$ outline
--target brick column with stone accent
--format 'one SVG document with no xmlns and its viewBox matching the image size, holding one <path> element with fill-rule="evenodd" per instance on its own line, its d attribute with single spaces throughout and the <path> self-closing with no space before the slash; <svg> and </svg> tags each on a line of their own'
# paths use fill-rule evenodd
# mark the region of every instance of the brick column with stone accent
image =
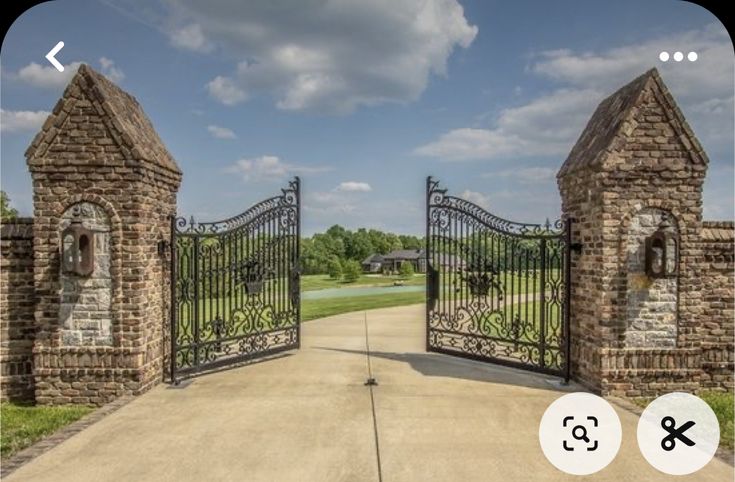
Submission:
<svg viewBox="0 0 735 482">
<path fill-rule="evenodd" d="M 36 299 L 35 318 L 37 332 L 33 349 L 36 401 L 41 404 L 80 403 L 102 404 L 124 394 L 138 394 L 160 381 L 165 353 L 164 328 L 167 324 L 168 264 L 166 253 L 159 252 L 159 242 L 169 242 L 169 216 L 175 213 L 177 192 L 181 179 L 181 172 L 135 99 L 86 65 L 82 65 L 25 154 L 33 181 L 34 203 L 34 283 Z M 90 275 L 80 275 L 62 270 L 62 231 L 73 222 L 94 232 L 94 266 Z"/>
<path fill-rule="evenodd" d="M 701 387 L 703 373 L 702 344 L 708 316 L 704 311 L 706 266 L 702 243 L 702 188 L 708 164 L 707 157 L 657 71 L 652 69 L 620 89 L 600 104 L 557 175 L 564 216 L 575 218 L 573 239 L 584 244 L 582 253 L 573 256 L 571 290 L 572 376 L 599 393 L 632 396 L 650 396 L 675 390 L 696 391 Z M 664 225 L 678 241 L 678 276 L 668 279 L 650 279 L 644 270 L 645 238 Z"/>
</svg>

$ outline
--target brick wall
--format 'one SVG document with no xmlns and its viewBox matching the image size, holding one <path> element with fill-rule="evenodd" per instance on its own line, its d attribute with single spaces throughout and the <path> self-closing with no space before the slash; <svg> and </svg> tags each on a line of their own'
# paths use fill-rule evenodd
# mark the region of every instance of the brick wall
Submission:
<svg viewBox="0 0 735 482">
<path fill-rule="evenodd" d="M 0 228 L 0 391 L 2 400 L 24 401 L 33 399 L 34 393 L 32 354 L 34 335 L 34 306 L 33 257 L 33 228 L 32 219 L 17 219 L 12 222 L 2 224 Z"/>
<path fill-rule="evenodd" d="M 718 222 L 704 221 L 700 240 L 703 257 L 703 266 L 702 270 L 703 290 L 701 305 L 702 367 L 702 387 L 719 388 L 734 389 L 733 374 L 735 367 L 735 247 L 735 222 Z"/>
</svg>

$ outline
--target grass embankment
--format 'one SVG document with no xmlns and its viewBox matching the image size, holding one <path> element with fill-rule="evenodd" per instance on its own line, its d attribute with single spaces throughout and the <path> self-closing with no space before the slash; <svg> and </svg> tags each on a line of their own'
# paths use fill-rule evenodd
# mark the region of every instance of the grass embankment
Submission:
<svg viewBox="0 0 735 482">
<path fill-rule="evenodd" d="M 333 288 L 341 288 L 363 286 L 392 286 L 397 282 L 407 285 L 423 285 L 426 277 L 422 274 L 406 279 L 396 275 L 389 276 L 379 275 L 361 275 L 358 279 L 353 282 L 345 282 L 344 280 L 331 278 L 327 275 L 303 275 L 301 278 L 301 291 L 312 291 Z"/>
<path fill-rule="evenodd" d="M 309 300 L 302 300 L 301 307 L 302 321 L 306 321 L 348 312 L 369 310 L 407 305 L 425 303 L 425 292 L 417 292 L 399 293 L 383 295 L 371 295 L 355 297 L 332 298 Z"/>
<path fill-rule="evenodd" d="M 5 402 L 0 405 L 0 422 L 2 426 L 0 433 L 0 456 L 4 459 L 21 450 L 31 445 L 42 438 L 79 419 L 91 412 L 93 408 L 82 406 L 33 406 Z"/>
<path fill-rule="evenodd" d="M 734 433 L 735 397 L 732 392 L 705 391 L 697 395 L 711 407 L 717 418 L 720 426 L 720 446 L 731 450 L 735 449 Z M 654 400 L 653 398 L 633 398 L 635 404 L 643 408 L 647 407 L 648 404 Z"/>
</svg>

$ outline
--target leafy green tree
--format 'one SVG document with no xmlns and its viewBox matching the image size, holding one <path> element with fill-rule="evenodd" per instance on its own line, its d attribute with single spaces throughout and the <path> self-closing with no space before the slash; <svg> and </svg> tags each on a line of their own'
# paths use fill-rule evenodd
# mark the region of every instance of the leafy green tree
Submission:
<svg viewBox="0 0 735 482">
<path fill-rule="evenodd" d="M 347 260 L 344 264 L 343 269 L 343 273 L 344 281 L 348 283 L 354 282 L 360 277 L 361 273 L 361 266 L 357 261 L 353 260 Z"/>
<path fill-rule="evenodd" d="M 0 220 L 5 221 L 11 220 L 16 218 L 18 214 L 17 210 L 10 206 L 10 200 L 8 196 L 5 191 L 0 191 Z"/>
<path fill-rule="evenodd" d="M 399 271 L 401 278 L 407 279 L 412 277 L 414 274 L 414 268 L 412 263 L 407 261 L 403 261 L 401 265 Z"/>
<path fill-rule="evenodd" d="M 329 261 L 327 265 L 327 271 L 330 278 L 334 279 L 338 279 L 342 277 L 343 272 L 342 265 L 338 257 L 334 256 Z"/>
</svg>

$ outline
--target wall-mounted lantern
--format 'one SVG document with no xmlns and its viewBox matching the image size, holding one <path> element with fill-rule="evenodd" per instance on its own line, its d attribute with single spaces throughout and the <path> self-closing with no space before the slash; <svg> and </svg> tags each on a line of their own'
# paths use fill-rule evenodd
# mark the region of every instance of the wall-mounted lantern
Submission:
<svg viewBox="0 0 735 482">
<path fill-rule="evenodd" d="M 81 276 L 90 276 L 94 269 L 94 232 L 82 226 L 82 222 L 76 218 L 62 233 L 62 268 L 65 273 L 69 273 Z"/>
<path fill-rule="evenodd" d="M 653 279 L 660 278 L 668 278 L 676 276 L 678 267 L 678 251 L 677 240 L 671 224 L 667 216 L 663 216 L 658 229 L 645 240 L 645 261 L 646 273 L 648 277 Z"/>
</svg>

